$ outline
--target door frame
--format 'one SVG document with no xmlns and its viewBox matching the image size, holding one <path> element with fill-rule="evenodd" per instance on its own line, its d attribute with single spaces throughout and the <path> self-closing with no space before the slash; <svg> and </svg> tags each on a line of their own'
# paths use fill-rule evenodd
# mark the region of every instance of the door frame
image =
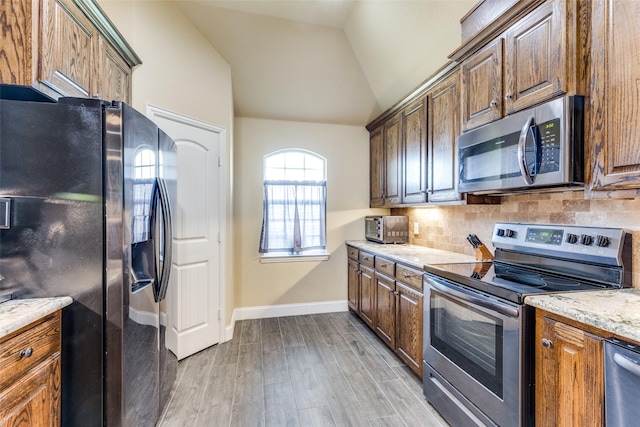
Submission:
<svg viewBox="0 0 640 427">
<path fill-rule="evenodd" d="M 218 226 L 219 234 L 218 238 L 219 250 L 219 266 L 218 279 L 220 284 L 219 297 L 220 302 L 217 315 L 219 322 L 219 331 L 220 343 L 226 341 L 226 293 L 227 275 L 226 268 L 227 246 L 227 232 L 226 228 L 227 220 L 227 199 L 226 195 L 227 181 L 227 173 L 226 162 L 222 160 L 227 158 L 226 153 L 226 130 L 225 128 L 167 110 L 147 103 L 146 108 L 146 114 L 155 124 L 157 118 L 162 118 L 180 123 L 185 125 L 203 129 L 220 135 L 218 166 L 218 192 L 219 196 L 218 205 Z"/>
</svg>

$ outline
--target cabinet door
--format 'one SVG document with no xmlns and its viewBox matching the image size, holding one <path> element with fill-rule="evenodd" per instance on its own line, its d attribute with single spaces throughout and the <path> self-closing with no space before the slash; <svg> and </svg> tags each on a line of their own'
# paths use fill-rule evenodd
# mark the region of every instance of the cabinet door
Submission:
<svg viewBox="0 0 640 427">
<path fill-rule="evenodd" d="M 406 108 L 403 114 L 403 132 L 404 136 L 403 140 L 402 159 L 403 168 L 402 179 L 403 184 L 401 186 L 403 190 L 402 199 L 403 204 L 412 204 L 423 203 L 427 201 L 427 163 L 428 159 L 427 152 L 426 122 L 427 118 L 426 103 L 426 97 Z"/>
<path fill-rule="evenodd" d="M 375 331 L 386 344 L 392 348 L 395 348 L 395 330 L 396 326 L 395 315 L 395 280 L 376 272 L 375 277 L 375 289 L 376 295 L 375 302 L 376 306 L 375 315 Z"/>
<path fill-rule="evenodd" d="M 384 124 L 384 155 L 385 159 L 384 164 L 384 192 L 384 206 L 393 206 L 401 203 L 401 156 L 400 154 L 402 146 L 402 126 L 401 115 L 397 115 Z"/>
<path fill-rule="evenodd" d="M 38 21 L 38 3 L 33 0 L 15 0 L 0 3 L 0 16 L 2 16 L 2 31 L 0 31 L 0 83 L 23 85 L 31 85 L 35 74 L 32 68 L 32 43 L 33 20 Z"/>
<path fill-rule="evenodd" d="M 348 263 L 348 303 L 349 309 L 356 313 L 360 312 L 359 311 L 359 284 L 360 282 L 359 263 L 349 258 Z"/>
<path fill-rule="evenodd" d="M 469 58 L 461 66 L 461 88 L 462 96 L 461 100 L 462 120 L 462 129 L 466 131 L 493 121 L 502 117 L 502 74 L 503 40 L 501 37 Z"/>
<path fill-rule="evenodd" d="M 98 50 L 98 38 L 94 27 L 71 0 L 44 0 L 42 10 L 42 35 L 39 55 L 41 59 L 38 80 L 45 86 L 62 95 L 71 96 L 88 97 L 94 95 L 93 91 L 97 85 L 94 81 L 97 77 L 95 59 L 95 54 Z"/>
<path fill-rule="evenodd" d="M 640 20 L 640 1 L 593 0 L 591 4 L 592 8 L 592 27 L 590 32 L 592 48 L 592 69 L 590 93 L 590 126 L 585 142 L 590 153 L 586 158 L 592 161 L 585 166 L 591 171 L 590 182 L 593 190 L 635 189 L 640 188 L 640 123 L 637 116 L 640 109 L 640 98 L 638 94 L 638 81 L 640 81 L 640 33 L 637 29 L 637 24 Z"/>
<path fill-rule="evenodd" d="M 60 353 L 57 354 L 30 372 L 10 387 L 0 392 L 0 427 L 11 427 L 21 425 L 25 425 L 33 427 L 56 427 L 60 425 Z"/>
<path fill-rule="evenodd" d="M 505 73 L 505 113 L 508 114 L 529 107 L 566 91 L 567 67 L 567 33 L 564 26 L 566 0 L 549 0 L 516 24 L 506 33 L 504 65 Z"/>
<path fill-rule="evenodd" d="M 384 185 L 385 173 L 383 137 L 383 126 L 380 126 L 371 132 L 370 137 L 370 207 L 379 207 L 384 205 Z"/>
<path fill-rule="evenodd" d="M 457 192 L 458 172 L 456 139 L 460 132 L 459 119 L 459 69 L 435 87 L 429 96 L 429 113 L 428 117 L 429 131 L 429 201 L 446 201 L 461 200 L 461 195 Z"/>
<path fill-rule="evenodd" d="M 374 328 L 375 310 L 375 291 L 374 270 L 370 268 L 360 265 L 360 291 L 359 306 L 360 310 L 359 312 L 361 317 L 372 329 Z"/>
<path fill-rule="evenodd" d="M 539 323 L 537 328 L 536 339 L 536 426 L 602 426 L 604 422 L 604 384 L 603 347 L 601 339 L 582 330 L 542 316 L 538 316 Z"/>
<path fill-rule="evenodd" d="M 423 294 L 419 293 L 400 282 L 396 282 L 396 345 L 397 353 L 401 358 L 413 371 L 422 377 L 423 363 L 422 365 L 423 353 Z"/>
<path fill-rule="evenodd" d="M 101 57 L 100 62 L 101 63 L 100 97 L 106 100 L 115 100 L 122 101 L 130 103 L 130 95 L 131 69 L 109 44 L 100 36 Z"/>
</svg>

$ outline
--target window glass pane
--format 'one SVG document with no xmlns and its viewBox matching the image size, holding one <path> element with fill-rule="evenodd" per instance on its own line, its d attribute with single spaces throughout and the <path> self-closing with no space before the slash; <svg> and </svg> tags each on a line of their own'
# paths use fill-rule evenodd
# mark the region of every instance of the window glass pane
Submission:
<svg viewBox="0 0 640 427">
<path fill-rule="evenodd" d="M 260 252 L 277 252 L 296 253 L 326 249 L 326 159 L 305 150 L 294 149 L 281 151 L 265 156 L 264 167 L 264 176 L 265 180 L 278 182 L 265 182 L 265 207 Z M 315 181 L 319 184 L 310 184 Z"/>
<path fill-rule="evenodd" d="M 300 152 L 286 152 L 286 157 L 285 166 L 288 168 L 304 168 L 304 153 Z"/>
<path fill-rule="evenodd" d="M 322 170 L 306 170 L 305 173 L 305 180 L 312 181 L 324 181 L 324 174 Z"/>
<path fill-rule="evenodd" d="M 265 157 L 265 163 L 264 179 L 269 180 L 304 181 L 322 181 L 326 180 L 325 173 L 325 159 L 319 156 L 297 150 L 279 152 Z"/>
<path fill-rule="evenodd" d="M 317 157 L 309 155 L 307 155 L 305 159 L 305 168 L 308 170 L 323 170 L 324 168 L 324 160 Z"/>
<path fill-rule="evenodd" d="M 277 155 L 268 156 L 266 159 L 265 165 L 267 169 L 272 168 L 284 168 L 285 165 L 284 160 L 284 156 L 280 154 L 275 154 Z"/>
<path fill-rule="evenodd" d="M 284 178 L 288 181 L 303 181 L 305 178 L 305 173 L 304 169 L 287 169 L 286 174 L 286 178 Z"/>
</svg>

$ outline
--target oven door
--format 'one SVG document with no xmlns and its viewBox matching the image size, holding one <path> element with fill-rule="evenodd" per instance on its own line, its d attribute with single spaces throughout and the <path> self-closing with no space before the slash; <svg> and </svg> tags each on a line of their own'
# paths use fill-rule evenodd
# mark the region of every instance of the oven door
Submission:
<svg viewBox="0 0 640 427">
<path fill-rule="evenodd" d="M 452 425 L 493 424 L 504 426 L 517 426 L 522 424 L 522 385 L 523 371 L 521 367 L 523 344 L 521 331 L 522 307 L 460 286 L 445 279 L 426 273 L 425 278 L 425 342 L 424 346 L 425 364 L 424 384 L 426 397 Z"/>
</svg>

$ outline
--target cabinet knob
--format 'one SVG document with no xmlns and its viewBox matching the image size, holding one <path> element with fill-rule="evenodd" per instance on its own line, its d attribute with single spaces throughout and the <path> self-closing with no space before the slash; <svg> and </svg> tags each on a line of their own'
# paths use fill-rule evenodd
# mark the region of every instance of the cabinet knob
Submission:
<svg viewBox="0 0 640 427">
<path fill-rule="evenodd" d="M 496 100 L 492 100 L 490 103 L 490 106 L 493 108 L 497 107 L 497 102 Z"/>
<path fill-rule="evenodd" d="M 19 359 L 27 358 L 31 357 L 33 353 L 33 349 L 31 348 L 20 350 Z"/>
<path fill-rule="evenodd" d="M 542 342 L 542 346 L 546 348 L 552 348 L 553 346 L 553 342 L 551 340 L 544 338 L 543 338 L 541 342 Z"/>
<path fill-rule="evenodd" d="M 381 266 L 379 267 L 383 268 L 387 267 L 387 264 L 385 263 L 383 263 L 379 265 Z"/>
<path fill-rule="evenodd" d="M 510 94 L 506 94 L 505 97 L 506 100 L 510 100 L 512 97 L 512 95 Z"/>
</svg>

